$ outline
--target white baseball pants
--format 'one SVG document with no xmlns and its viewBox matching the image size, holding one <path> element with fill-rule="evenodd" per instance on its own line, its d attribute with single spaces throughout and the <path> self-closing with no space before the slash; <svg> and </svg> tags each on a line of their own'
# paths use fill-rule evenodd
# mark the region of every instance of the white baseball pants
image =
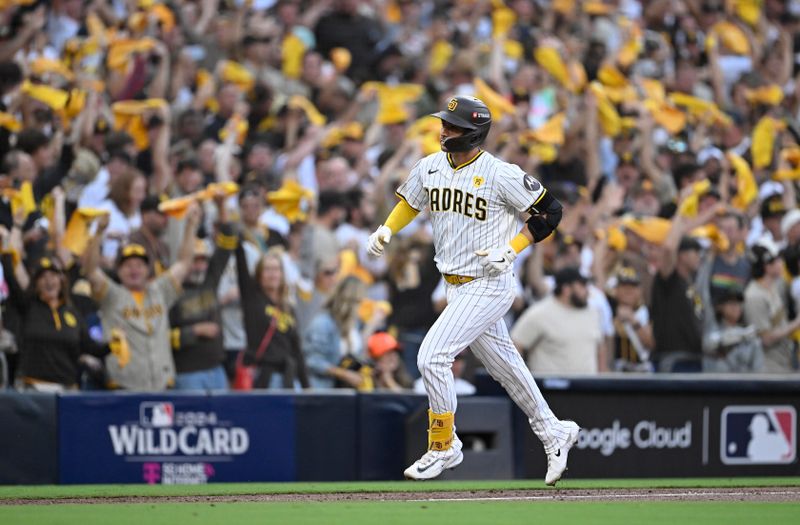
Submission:
<svg viewBox="0 0 800 525">
<path fill-rule="evenodd" d="M 456 412 L 457 400 L 451 366 L 455 356 L 469 347 L 494 379 L 498 381 L 527 416 L 534 433 L 542 441 L 546 454 L 557 449 L 567 440 L 568 432 L 554 414 L 543 397 L 529 369 L 512 342 L 503 318 L 514 300 L 514 274 L 510 271 L 496 277 L 484 277 L 458 286 L 447 284 L 447 305 L 422 342 L 417 361 L 429 398 L 430 409 L 435 413 Z"/>
</svg>

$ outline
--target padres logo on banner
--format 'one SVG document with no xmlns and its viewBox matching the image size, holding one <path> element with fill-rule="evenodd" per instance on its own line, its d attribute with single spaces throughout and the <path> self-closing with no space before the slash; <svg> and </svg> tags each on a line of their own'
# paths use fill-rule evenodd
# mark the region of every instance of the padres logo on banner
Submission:
<svg viewBox="0 0 800 525">
<path fill-rule="evenodd" d="M 447 107 L 449 111 L 454 111 L 456 108 L 458 104 L 458 101 L 454 98 L 448 102 L 448 106 Z"/>
<path fill-rule="evenodd" d="M 473 179 L 473 185 L 476 187 L 480 187 L 484 182 L 484 178 L 480 176 L 475 176 Z"/>
</svg>

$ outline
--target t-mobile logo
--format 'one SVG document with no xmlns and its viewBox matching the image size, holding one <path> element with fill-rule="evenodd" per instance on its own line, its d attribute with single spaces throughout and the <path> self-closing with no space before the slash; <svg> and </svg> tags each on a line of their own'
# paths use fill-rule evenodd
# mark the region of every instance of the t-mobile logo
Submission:
<svg viewBox="0 0 800 525">
<path fill-rule="evenodd" d="M 149 484 L 159 484 L 161 477 L 161 465 L 158 463 L 143 463 L 143 479 Z"/>
</svg>

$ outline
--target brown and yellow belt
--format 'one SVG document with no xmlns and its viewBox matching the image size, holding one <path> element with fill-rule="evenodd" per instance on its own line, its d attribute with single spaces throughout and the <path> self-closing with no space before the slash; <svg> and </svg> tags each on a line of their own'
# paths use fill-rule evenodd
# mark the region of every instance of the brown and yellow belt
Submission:
<svg viewBox="0 0 800 525">
<path fill-rule="evenodd" d="M 475 277 L 450 274 L 443 274 L 443 277 L 448 284 L 455 285 L 459 285 L 467 283 L 472 281 L 476 279 Z"/>
</svg>

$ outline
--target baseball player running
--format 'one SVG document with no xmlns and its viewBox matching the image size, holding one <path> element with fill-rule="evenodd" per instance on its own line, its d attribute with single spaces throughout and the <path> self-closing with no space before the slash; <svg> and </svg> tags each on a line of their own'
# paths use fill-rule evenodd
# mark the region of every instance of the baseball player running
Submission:
<svg viewBox="0 0 800 525">
<path fill-rule="evenodd" d="M 387 219 L 368 239 L 368 254 L 379 257 L 392 236 L 408 224 L 426 206 L 429 210 L 433 229 L 436 263 L 446 282 L 448 304 L 425 337 L 418 355 L 418 364 L 429 398 L 428 452 L 405 470 L 406 478 L 419 480 L 432 479 L 463 461 L 462 444 L 455 433 L 454 418 L 457 402 L 451 366 L 455 356 L 469 347 L 528 417 L 534 433 L 543 443 L 549 461 L 545 482 L 553 486 L 566 470 L 568 453 L 577 440 L 580 428 L 574 421 L 560 421 L 548 406 L 525 363 L 512 342 L 502 318 L 513 302 L 514 278 L 512 264 L 518 254 L 531 243 L 541 241 L 554 231 L 561 219 L 562 206 L 539 182 L 515 165 L 506 163 L 480 148 L 491 127 L 491 115 L 486 105 L 475 97 L 457 96 L 450 99 L 445 109 L 433 115 L 441 119 L 440 141 L 442 150 L 418 161 L 396 193 L 400 200 Z M 522 231 L 515 232 L 519 211 L 530 215 Z"/>
</svg>

